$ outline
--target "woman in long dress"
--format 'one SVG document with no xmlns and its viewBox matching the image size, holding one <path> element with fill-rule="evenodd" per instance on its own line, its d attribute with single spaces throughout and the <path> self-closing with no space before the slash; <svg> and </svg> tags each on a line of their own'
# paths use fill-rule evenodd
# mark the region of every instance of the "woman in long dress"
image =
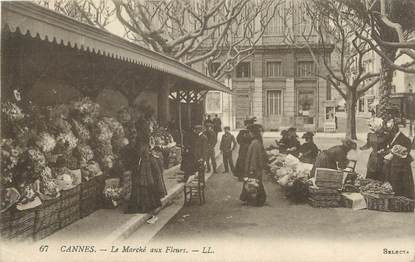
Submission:
<svg viewBox="0 0 415 262">
<path fill-rule="evenodd" d="M 263 183 L 263 177 L 266 167 L 266 153 L 264 148 L 262 139 L 263 129 L 261 125 L 255 124 L 248 128 L 253 139 L 248 148 L 245 163 L 245 174 L 244 179 L 245 181 L 243 185 L 242 192 L 240 196 L 240 200 L 247 203 L 249 205 L 259 206 L 263 206 L 266 200 L 266 194 Z"/>
<path fill-rule="evenodd" d="M 233 174 L 234 176 L 239 178 L 240 182 L 244 176 L 245 161 L 248 149 L 249 146 L 252 140 L 252 138 L 248 130 L 249 129 L 241 129 L 236 138 L 237 142 L 239 145 L 239 149 L 238 156 Z M 256 118 L 252 118 L 244 121 L 245 127 L 248 127 L 254 123 L 255 119 Z"/>
<path fill-rule="evenodd" d="M 392 139 L 390 143 L 388 144 L 389 154 L 385 156 L 384 170 L 385 174 L 385 180 L 391 184 L 396 196 L 404 196 L 411 199 L 415 199 L 414 188 L 414 183 L 411 165 L 413 159 L 410 154 L 411 148 L 411 140 L 399 131 L 398 125 L 393 121 L 392 122 L 391 135 Z"/>
<path fill-rule="evenodd" d="M 132 178 L 132 190 L 130 199 L 127 206 L 127 213 L 147 213 L 152 212 L 157 208 L 161 206 L 161 199 L 164 195 L 163 194 L 164 181 L 159 178 L 162 176 L 162 169 L 160 166 L 161 163 L 157 163 L 151 151 L 150 143 L 151 131 L 151 123 L 150 119 L 153 111 L 149 108 L 147 108 L 144 113 L 136 123 L 137 134 L 136 141 L 136 149 L 137 163 L 133 171 Z"/>
</svg>

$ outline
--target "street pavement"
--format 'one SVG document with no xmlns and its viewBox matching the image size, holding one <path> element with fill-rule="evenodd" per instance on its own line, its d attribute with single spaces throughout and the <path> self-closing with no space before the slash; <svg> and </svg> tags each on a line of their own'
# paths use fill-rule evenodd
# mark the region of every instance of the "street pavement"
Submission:
<svg viewBox="0 0 415 262">
<path fill-rule="evenodd" d="M 305 241 L 323 241 L 328 244 L 332 241 L 351 241 L 355 243 L 362 241 L 393 240 L 400 240 L 404 239 L 415 240 L 415 213 L 394 213 L 365 210 L 354 211 L 346 208 L 314 208 L 306 204 L 293 204 L 286 198 L 282 189 L 268 177 L 265 178 L 265 189 L 267 193 L 267 201 L 265 207 L 254 207 L 242 205 L 239 200 L 242 184 L 230 174 L 214 174 L 208 181 L 206 195 L 207 203 L 201 206 L 195 205 L 183 207 L 152 240 L 151 243 L 182 241 L 226 240 L 232 243 L 237 243 L 243 239 L 279 240 L 298 239 Z M 322 150 L 340 142 L 339 138 L 316 138 L 316 143 Z M 358 172 L 365 174 L 365 167 L 370 150 L 358 152 Z M 264 140 L 265 146 L 273 142 L 274 138 L 268 138 Z M 234 152 L 234 160 L 238 156 Z"/>
</svg>

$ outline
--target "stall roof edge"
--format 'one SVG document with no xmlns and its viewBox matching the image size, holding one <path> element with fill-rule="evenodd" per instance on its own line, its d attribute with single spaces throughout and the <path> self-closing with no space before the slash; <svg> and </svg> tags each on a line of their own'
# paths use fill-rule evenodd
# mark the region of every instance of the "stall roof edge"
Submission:
<svg viewBox="0 0 415 262">
<path fill-rule="evenodd" d="M 221 83 L 172 58 L 142 47 L 112 33 L 78 21 L 74 19 L 43 7 L 34 3 L 26 2 L 15 1 L 1 3 L 2 18 L 2 30 L 7 26 L 14 33 L 18 28 L 23 35 L 28 33 L 33 37 L 39 35 L 41 39 L 51 41 L 55 38 L 58 43 L 62 41 L 65 45 L 77 46 L 78 50 L 82 48 L 92 50 L 116 57 L 121 60 L 126 59 L 133 61 L 143 66 L 167 73 L 185 80 L 193 82 L 198 86 L 202 86 L 206 89 L 231 93 L 230 89 Z"/>
</svg>

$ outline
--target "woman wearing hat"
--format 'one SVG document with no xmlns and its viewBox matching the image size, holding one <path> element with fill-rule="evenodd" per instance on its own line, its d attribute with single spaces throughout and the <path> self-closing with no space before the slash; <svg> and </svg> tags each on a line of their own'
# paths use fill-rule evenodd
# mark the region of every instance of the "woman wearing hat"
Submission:
<svg viewBox="0 0 415 262">
<path fill-rule="evenodd" d="M 263 127 L 258 124 L 254 124 L 249 127 L 249 132 L 252 137 L 252 141 L 249 146 L 246 156 L 245 165 L 245 171 L 244 180 L 245 180 L 240 198 L 240 200 L 246 202 L 251 205 L 258 206 L 263 206 L 266 200 L 266 195 L 263 184 L 262 179 L 266 166 L 266 153 L 263 144 L 262 136 L 263 132 Z M 249 190 L 250 181 L 254 181 L 255 187 L 253 191 Z"/>
<path fill-rule="evenodd" d="M 305 141 L 300 147 L 299 152 L 299 160 L 305 163 L 314 164 L 319 151 L 318 147 L 314 144 L 313 138 L 314 134 L 311 132 L 307 132 L 301 137 L 306 140 Z"/>
<path fill-rule="evenodd" d="M 384 164 L 385 180 L 391 184 L 396 196 L 404 196 L 411 199 L 415 199 L 414 188 L 414 183 L 411 165 L 413 159 L 410 154 L 411 148 L 411 140 L 399 131 L 399 127 L 393 119 L 387 122 L 387 129 L 391 135 L 391 139 L 388 145 L 389 154 L 384 157 Z"/>
<path fill-rule="evenodd" d="M 296 128 L 292 127 L 288 129 L 287 136 L 288 136 L 286 144 L 287 150 L 286 148 L 286 153 L 289 154 L 294 155 L 292 156 L 298 157 L 299 155 L 300 142 L 297 140 L 298 136 L 296 132 Z"/>
<path fill-rule="evenodd" d="M 346 168 L 349 161 L 347 157 L 348 152 L 352 150 L 356 150 L 357 146 L 356 142 L 348 138 L 342 139 L 342 145 L 334 146 L 326 150 L 321 151 L 318 155 L 311 171 L 311 176 L 314 176 L 316 168 L 324 168 L 333 169 L 337 170 L 338 167 L 342 169 Z"/>
<path fill-rule="evenodd" d="M 248 149 L 249 146 L 252 140 L 252 138 L 247 128 L 251 125 L 253 125 L 256 120 L 255 118 L 251 118 L 244 121 L 245 129 L 240 130 L 236 138 L 237 142 L 239 145 L 239 149 L 238 156 L 235 167 L 234 172 L 234 176 L 238 177 L 241 182 L 244 175 L 244 167 L 246 156 Z"/>
</svg>

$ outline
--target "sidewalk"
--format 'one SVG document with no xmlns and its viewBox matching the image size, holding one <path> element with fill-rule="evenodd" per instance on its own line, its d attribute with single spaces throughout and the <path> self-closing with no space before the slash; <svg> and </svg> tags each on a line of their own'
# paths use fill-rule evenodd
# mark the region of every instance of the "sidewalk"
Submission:
<svg viewBox="0 0 415 262">
<path fill-rule="evenodd" d="M 128 237 L 144 224 L 153 215 L 148 213 L 142 214 L 124 214 L 122 207 L 119 207 L 115 209 L 101 209 L 84 218 L 81 219 L 40 241 L 45 242 L 81 241 L 104 242 L 106 243 L 119 241 Z M 176 182 L 176 174 L 179 170 L 179 165 L 178 165 L 164 171 L 164 178 L 168 194 L 162 200 L 162 206 L 154 211 L 156 214 L 169 205 L 171 201 L 183 193 L 184 182 Z M 216 147 L 216 158 L 218 168 L 222 163 L 218 149 L 219 145 L 219 141 Z M 206 173 L 206 180 L 209 179 L 212 173 Z"/>
</svg>

